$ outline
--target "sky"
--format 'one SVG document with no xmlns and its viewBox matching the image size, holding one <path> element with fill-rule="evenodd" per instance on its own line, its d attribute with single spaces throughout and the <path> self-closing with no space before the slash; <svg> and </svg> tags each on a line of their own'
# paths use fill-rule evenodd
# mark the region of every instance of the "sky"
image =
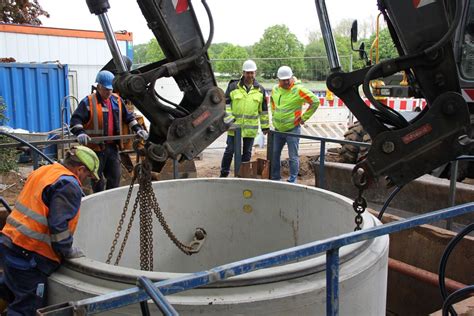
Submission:
<svg viewBox="0 0 474 316">
<path fill-rule="evenodd" d="M 309 31 L 319 31 L 319 26 L 315 4 L 315 0 L 240 0 L 236 1 L 224 0 L 207 0 L 214 19 L 215 29 L 213 43 L 227 42 L 238 45 L 249 46 L 259 41 L 263 34 L 265 29 L 276 24 L 286 24 L 302 43 L 307 44 Z M 90 13 L 86 4 L 86 0 L 38 0 L 42 7 L 51 14 L 50 18 L 41 17 L 44 26 L 63 28 L 93 30 L 101 30 L 98 18 Z M 109 0 L 111 8 L 108 13 L 109 19 L 114 31 L 125 30 L 133 33 L 134 45 L 148 42 L 153 36 L 147 25 L 135 0 Z M 333 27 L 342 19 L 374 20 L 377 14 L 376 0 L 325 0 Z M 200 0 L 192 0 L 204 37 L 207 38 L 208 30 L 208 20 Z"/>
</svg>

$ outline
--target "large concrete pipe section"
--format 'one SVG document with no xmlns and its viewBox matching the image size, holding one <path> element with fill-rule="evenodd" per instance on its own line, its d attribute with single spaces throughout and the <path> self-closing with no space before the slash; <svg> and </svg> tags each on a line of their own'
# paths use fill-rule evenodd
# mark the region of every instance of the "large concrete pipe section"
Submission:
<svg viewBox="0 0 474 316">
<path fill-rule="evenodd" d="M 80 220 L 75 237 L 75 245 L 83 249 L 88 257 L 72 260 L 49 278 L 48 298 L 50 304 L 80 299 L 135 286 L 137 276 L 144 275 L 155 281 L 176 277 L 259 255 L 350 232 L 354 229 L 354 213 L 351 200 L 337 194 L 315 188 L 278 182 L 244 179 L 193 179 L 155 182 L 153 186 L 158 200 L 168 223 L 180 240 L 191 241 L 196 227 L 203 227 L 208 235 L 200 252 L 188 257 L 177 249 L 164 232 L 155 217 L 153 224 L 153 250 L 154 272 L 139 271 L 139 218 L 138 213 L 119 267 L 105 263 L 122 211 L 128 188 L 120 188 L 92 195 L 83 200 Z M 325 315 L 325 254 L 297 262 L 257 271 L 225 280 L 207 287 L 190 290 L 168 297 L 169 301 L 183 315 Z M 388 248 L 389 240 L 387 235 L 379 238 L 344 247 L 340 251 L 340 315 L 385 315 Z M 364 230 L 380 223 L 366 211 L 364 215 Z M 118 314 L 140 314 L 139 304 L 114 312 Z M 121 233 L 123 237 L 130 214 L 130 210 Z"/>
</svg>

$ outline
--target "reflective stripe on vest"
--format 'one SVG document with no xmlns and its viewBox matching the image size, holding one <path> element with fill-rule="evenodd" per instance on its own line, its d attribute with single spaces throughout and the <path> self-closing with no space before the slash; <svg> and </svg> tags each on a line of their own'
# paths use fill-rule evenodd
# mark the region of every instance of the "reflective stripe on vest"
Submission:
<svg viewBox="0 0 474 316">
<path fill-rule="evenodd" d="M 51 245 L 51 240 L 49 235 L 47 234 L 40 233 L 32 230 L 20 223 L 15 220 L 9 216 L 6 220 L 6 223 L 16 228 L 19 232 L 28 237 L 48 244 L 49 245 Z"/>
<path fill-rule="evenodd" d="M 89 106 L 90 119 L 85 125 L 85 132 L 90 136 L 104 136 L 104 130 L 103 113 L 108 113 L 108 109 L 107 105 L 101 103 L 99 104 L 96 93 L 94 93 L 88 96 Z M 119 135 L 122 135 L 122 104 L 121 99 L 117 94 L 112 94 L 111 98 L 114 98 L 111 100 L 112 104 L 114 100 L 117 102 L 119 110 Z M 113 113 L 111 114 L 108 115 L 113 115 Z"/>
<path fill-rule="evenodd" d="M 259 119 L 261 119 L 261 114 L 262 104 L 264 100 L 264 95 L 258 86 L 252 86 L 249 91 L 239 83 L 230 93 L 231 104 L 231 108 L 226 107 L 227 112 L 233 115 L 236 125 L 240 126 L 242 137 L 252 138 L 256 136 L 259 128 Z M 228 131 L 228 135 L 232 136 L 235 135 L 233 131 Z"/>
<path fill-rule="evenodd" d="M 42 194 L 44 189 L 55 182 L 62 176 L 66 175 L 75 177 L 80 184 L 79 179 L 70 171 L 65 167 L 59 164 L 55 163 L 40 168 L 33 172 L 28 178 L 23 189 L 17 199 L 17 201 L 11 213 L 7 218 L 6 223 L 2 231 L 3 234 L 11 239 L 12 243 L 19 247 L 36 253 L 59 263 L 61 259 L 51 246 L 51 243 L 63 240 L 73 234 L 76 228 L 80 211 L 68 222 L 68 230 L 51 235 L 47 221 L 49 209 L 44 203 L 42 199 Z"/>
</svg>

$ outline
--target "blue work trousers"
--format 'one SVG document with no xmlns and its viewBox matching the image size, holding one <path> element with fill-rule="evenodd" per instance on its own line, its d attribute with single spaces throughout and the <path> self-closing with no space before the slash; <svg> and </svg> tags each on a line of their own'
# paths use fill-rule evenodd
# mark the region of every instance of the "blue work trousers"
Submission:
<svg viewBox="0 0 474 316">
<path fill-rule="evenodd" d="M 281 153 L 285 144 L 287 144 L 289 157 L 289 165 L 290 173 L 289 177 L 287 181 L 292 183 L 296 183 L 297 178 L 299 170 L 299 156 L 298 152 L 299 146 L 299 137 L 296 137 L 279 134 L 274 134 L 273 141 L 273 149 L 271 165 L 271 180 L 275 180 L 279 181 L 281 178 Z M 300 134 L 301 130 L 300 125 L 286 132 L 290 133 Z"/>
<path fill-rule="evenodd" d="M 231 163 L 233 159 L 235 145 L 234 144 L 235 136 L 228 135 L 227 140 L 227 146 L 224 153 L 221 164 L 221 170 L 220 177 L 225 177 L 229 176 Z M 242 162 L 246 162 L 250 161 L 252 152 L 252 148 L 254 141 L 254 137 L 244 137 L 243 139 Z"/>
<path fill-rule="evenodd" d="M 100 161 L 98 173 L 100 180 L 93 183 L 92 188 L 94 193 L 103 191 L 106 187 L 107 190 L 115 188 L 120 185 L 121 171 L 120 157 L 119 156 L 118 147 L 115 143 L 113 144 L 106 144 L 104 149 L 101 151 L 96 153 Z"/>
<path fill-rule="evenodd" d="M 0 251 L 2 254 L 0 260 L 4 270 L 3 274 L 0 278 L 0 297 L 9 302 L 7 313 L 8 316 L 32 316 L 36 315 L 36 310 L 45 306 L 46 302 L 46 296 L 47 274 L 37 269 L 37 265 L 33 257 L 29 256 L 26 251 L 24 254 L 14 252 L 0 243 Z"/>
</svg>

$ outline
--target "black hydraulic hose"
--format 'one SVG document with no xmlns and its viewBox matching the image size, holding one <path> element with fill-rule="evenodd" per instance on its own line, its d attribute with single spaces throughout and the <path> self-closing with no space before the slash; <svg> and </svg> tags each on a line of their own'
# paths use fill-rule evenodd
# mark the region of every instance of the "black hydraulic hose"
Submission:
<svg viewBox="0 0 474 316">
<path fill-rule="evenodd" d="M 180 111 L 182 115 L 181 117 L 183 117 L 189 115 L 190 113 L 188 110 L 178 104 L 175 103 L 163 97 L 159 94 L 156 91 L 156 96 L 161 100 L 165 102 L 170 105 L 175 107 L 177 111 Z"/>
<path fill-rule="evenodd" d="M 455 297 L 450 300 L 451 304 L 447 304 L 447 297 L 448 297 L 446 288 L 445 283 L 445 273 L 448 260 L 451 253 L 455 247 L 463 238 L 465 236 L 474 230 L 474 223 L 472 223 L 466 227 L 453 238 L 449 243 L 446 248 L 440 261 L 439 268 L 439 285 L 442 297 L 444 302 L 443 307 L 443 315 L 449 315 L 444 313 L 444 305 L 446 304 L 447 308 L 452 315 L 456 316 L 457 314 L 454 309 L 450 305 L 455 302 Z"/>
<path fill-rule="evenodd" d="M 11 138 L 27 146 L 41 156 L 50 163 L 52 164 L 55 162 L 46 155 L 37 148 L 26 141 L 20 138 L 10 134 L 3 131 L 0 131 L 0 135 L 3 135 Z"/>
<path fill-rule="evenodd" d="M 436 43 L 432 46 L 424 50 L 424 53 L 428 55 L 444 46 L 451 38 L 456 30 L 459 24 L 461 19 L 462 9 L 461 0 L 460 0 L 456 3 L 456 7 L 455 16 L 452 23 L 449 28 L 445 35 Z"/>
<path fill-rule="evenodd" d="M 374 106 L 378 110 L 379 110 L 381 115 L 391 122 L 394 127 L 401 128 L 406 127 L 409 125 L 405 118 L 399 113 L 391 108 L 386 106 L 375 99 L 370 90 L 370 80 L 375 79 L 372 78 L 373 74 L 380 69 L 385 62 L 382 62 L 373 66 L 367 73 L 364 79 L 362 88 L 365 95 Z"/>
<path fill-rule="evenodd" d="M 369 100 L 381 113 L 385 117 L 392 122 L 394 126 L 398 128 L 402 128 L 408 126 L 408 122 L 406 120 L 401 114 L 377 101 L 373 96 L 370 90 L 370 80 L 375 79 L 371 76 L 381 68 L 384 62 L 377 65 L 373 66 L 367 73 L 364 79 L 363 88 L 364 93 Z M 455 16 L 452 23 L 449 28 L 445 35 L 436 43 L 430 47 L 424 50 L 424 54 L 428 55 L 439 49 L 446 44 L 446 42 L 450 40 L 454 33 L 461 19 L 462 7 L 458 2 L 456 6 Z"/>
<path fill-rule="evenodd" d="M 463 300 L 467 298 L 473 293 L 474 293 L 474 285 L 472 285 L 456 291 L 449 295 L 443 303 L 442 312 L 442 316 L 449 316 L 449 311 L 453 316 L 457 315 L 452 306 L 454 304 Z"/>
<path fill-rule="evenodd" d="M 192 55 L 179 60 L 175 61 L 175 63 L 178 67 L 185 64 L 189 63 L 195 60 L 200 56 L 204 55 L 207 51 L 211 45 L 214 34 L 214 24 L 212 14 L 206 0 L 201 1 L 205 9 L 209 19 L 209 27 L 210 29 L 208 39 L 206 43 L 203 47 L 199 54 Z"/>
<path fill-rule="evenodd" d="M 12 210 L 10 206 L 6 200 L 2 197 L 0 197 L 0 202 L 5 208 L 9 214 L 13 211 Z"/>
<path fill-rule="evenodd" d="M 380 220 L 382 220 L 383 215 L 388 207 L 390 203 L 393 199 L 399 192 L 404 186 L 403 185 L 399 187 L 397 187 L 393 190 L 388 198 L 385 202 L 377 217 Z"/>
</svg>

